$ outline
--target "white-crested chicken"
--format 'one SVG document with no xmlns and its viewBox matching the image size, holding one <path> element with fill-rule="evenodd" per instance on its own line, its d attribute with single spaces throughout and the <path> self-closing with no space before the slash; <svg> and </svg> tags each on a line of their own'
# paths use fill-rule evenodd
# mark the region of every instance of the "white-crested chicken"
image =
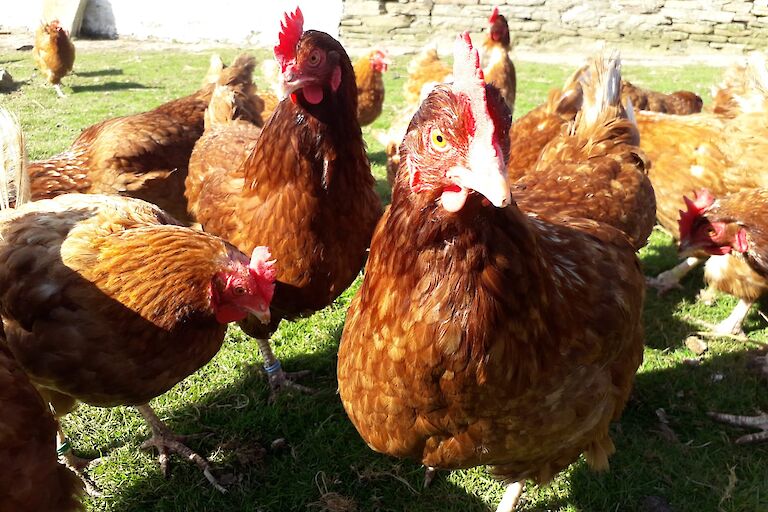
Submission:
<svg viewBox="0 0 768 512">
<path fill-rule="evenodd" d="M 339 350 L 338 377 L 341 400 L 353 424 L 370 448 L 388 455 L 413 458 L 432 468 L 452 469 L 486 465 L 509 485 L 498 511 L 514 510 L 526 478 L 544 483 L 584 453 L 591 468 L 605 469 L 614 446 L 609 433 L 610 422 L 620 418 L 643 353 L 641 314 L 645 285 L 633 247 L 621 231 L 596 221 L 563 217 L 555 206 L 535 212 L 523 211 L 511 198 L 504 170 L 511 114 L 495 88 L 484 84 L 478 57 L 465 33 L 456 43 L 454 83 L 437 86 L 416 112 L 403 143 L 401 165 L 393 191 L 392 204 L 376 228 L 361 288 L 350 306 Z"/>
</svg>

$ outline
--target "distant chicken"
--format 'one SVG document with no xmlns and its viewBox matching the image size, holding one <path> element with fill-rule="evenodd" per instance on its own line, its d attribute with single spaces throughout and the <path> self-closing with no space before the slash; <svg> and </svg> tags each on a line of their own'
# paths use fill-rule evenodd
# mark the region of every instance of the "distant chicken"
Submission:
<svg viewBox="0 0 768 512">
<path fill-rule="evenodd" d="M 272 312 L 272 323 L 266 328 L 249 321 L 241 323 L 245 332 L 258 340 L 273 393 L 288 386 L 306 389 L 291 381 L 272 351 L 268 340 L 282 318 L 289 319 L 324 308 L 349 287 L 362 268 L 374 227 L 381 214 L 381 202 L 376 192 L 357 115 L 357 90 L 351 61 L 340 43 L 324 32 L 303 29 L 303 15 L 298 7 L 294 13 L 286 13 L 274 52 L 281 69 L 282 84 L 287 96 L 266 123 L 253 149 L 246 159 L 213 157 L 200 153 L 198 165 L 191 166 L 187 180 L 192 214 L 205 230 L 223 237 L 247 253 L 258 245 L 268 245 L 279 263 Z M 236 155 L 243 147 L 231 146 Z"/>
<path fill-rule="evenodd" d="M 703 99 L 691 91 L 679 91 L 668 94 L 658 92 L 638 87 L 623 79 L 621 85 L 622 93 L 622 97 L 625 103 L 630 99 L 635 110 L 645 110 L 671 114 L 686 115 L 701 112 L 703 105 Z"/>
<path fill-rule="evenodd" d="M 768 290 L 768 188 L 761 188 L 736 193 L 717 199 L 707 190 L 698 191 L 693 199 L 685 198 L 686 210 L 680 212 L 680 252 L 684 254 L 704 254 L 710 256 L 706 266 L 705 277 L 715 288 L 739 297 L 739 303 L 729 317 L 716 326 L 715 332 L 726 334 L 742 334 L 742 324 L 752 304 Z M 709 413 L 714 419 L 734 426 L 760 429 L 762 432 L 743 435 L 736 442 L 741 444 L 768 440 L 768 415 L 750 416 L 739 416 L 717 413 Z M 763 356 L 766 360 L 763 366 L 765 372 L 768 367 L 768 356 Z"/>
<path fill-rule="evenodd" d="M 407 68 L 408 75 L 404 87 L 404 97 L 409 110 L 413 111 L 417 108 L 426 93 L 436 84 L 442 83 L 446 81 L 450 81 L 451 71 L 450 67 L 441 60 L 438 54 L 436 46 L 430 45 L 425 47 L 409 64 Z"/>
<path fill-rule="evenodd" d="M 59 20 L 54 20 L 48 23 L 44 23 L 36 30 L 33 56 L 37 69 L 46 74 L 47 81 L 53 85 L 60 98 L 65 96 L 61 88 L 61 79 L 72 71 L 75 59 L 75 47 L 68 34 L 60 25 Z"/>
<path fill-rule="evenodd" d="M 585 218 L 609 224 L 625 233 L 637 251 L 645 245 L 656 221 L 654 190 L 648 177 L 649 163 L 639 147 L 640 141 L 632 110 L 626 111 L 621 103 L 620 65 L 617 55 L 605 63 L 602 58 L 595 58 L 582 78 L 583 101 L 581 109 L 572 123 L 544 147 L 534 168 L 511 185 L 519 207 L 525 211 L 558 211 L 560 215 L 577 218 Z"/>
<path fill-rule="evenodd" d="M 354 66 L 358 95 L 357 117 L 361 127 L 372 123 L 378 118 L 382 111 L 385 94 L 384 83 L 382 75 L 391 63 L 386 54 L 381 50 L 374 50 L 357 61 Z"/>
<path fill-rule="evenodd" d="M 496 89 L 484 84 L 478 57 L 466 33 L 457 42 L 454 58 L 454 83 L 436 86 L 415 115 L 402 145 L 403 153 L 390 207 L 375 230 L 362 285 L 349 309 L 338 353 L 338 388 L 344 409 L 366 443 L 375 450 L 392 456 L 412 458 L 431 468 L 454 469 L 485 465 L 508 485 L 498 511 L 514 510 L 527 478 L 544 484 L 584 453 L 590 467 L 605 470 L 614 447 L 608 425 L 621 416 L 643 353 L 641 314 L 644 292 L 643 278 L 635 252 L 621 231 L 596 221 L 563 217 L 556 202 L 533 213 L 523 210 L 510 194 L 504 170 L 511 114 Z"/>
<path fill-rule="evenodd" d="M 505 17 L 499 13 L 498 7 L 494 7 L 493 11 L 488 21 L 490 25 L 481 49 L 482 64 L 486 82 L 495 86 L 499 89 L 510 110 L 514 115 L 514 109 L 516 93 L 516 72 L 510 56 L 511 46 L 508 23 Z"/>
<path fill-rule="evenodd" d="M 551 141 L 561 134 L 567 125 L 574 120 L 581 107 L 583 99 L 583 92 L 581 82 L 582 76 L 588 67 L 584 66 L 575 71 L 566 81 L 562 89 L 554 89 L 549 93 L 547 101 L 513 122 L 510 131 L 510 151 L 507 167 L 508 177 L 511 183 L 531 171 L 535 166 L 544 147 Z"/>
<path fill-rule="evenodd" d="M 69 192 L 118 194 L 143 199 L 155 204 L 182 221 L 187 221 L 187 207 L 184 195 L 184 181 L 191 152 L 204 127 L 204 113 L 209 103 L 214 85 L 210 84 L 193 94 L 164 104 L 148 112 L 105 120 L 84 130 L 68 150 L 47 159 L 33 162 L 29 166 L 33 199 L 51 198 Z M 223 73 L 228 83 L 250 84 L 255 61 L 250 56 L 242 55 Z M 260 126 L 262 105 L 253 104 L 243 115 Z"/>
<path fill-rule="evenodd" d="M 16 187 L 0 187 L 4 199 L 0 216 L 0 314 L 4 325 L 8 347 L 58 417 L 68 414 L 79 401 L 101 407 L 134 404 L 152 429 L 153 437 L 144 444 L 158 448 L 163 469 L 167 471 L 167 454 L 172 451 L 197 464 L 213 484 L 220 488 L 209 471 L 209 462 L 179 442 L 148 405 L 149 400 L 162 394 L 207 363 L 220 349 L 229 322 L 241 320 L 250 314 L 268 323 L 275 271 L 267 248 L 253 248 L 251 259 L 220 238 L 184 226 L 153 205 L 137 199 L 103 195 L 66 194 L 53 199 L 26 203 L 19 197 L 9 200 L 10 191 L 27 189 L 24 183 Z M 83 461 L 68 451 L 61 429 L 58 436 L 68 465 L 82 475 Z M 7 169 L 2 183 L 12 183 Z M 16 209 L 6 209 L 15 202 Z"/>
<path fill-rule="evenodd" d="M 733 118 L 746 113 L 768 113 L 768 67 L 764 53 L 753 52 L 747 59 L 744 65 L 739 64 L 732 66 L 727 70 L 721 83 L 714 87 L 712 91 L 713 100 L 712 113 L 728 118 Z"/>
</svg>

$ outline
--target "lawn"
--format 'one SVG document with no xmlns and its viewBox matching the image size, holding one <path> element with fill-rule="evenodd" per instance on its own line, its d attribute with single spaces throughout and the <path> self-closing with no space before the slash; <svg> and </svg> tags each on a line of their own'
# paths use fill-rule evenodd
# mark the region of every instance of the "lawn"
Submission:
<svg viewBox="0 0 768 512">
<path fill-rule="evenodd" d="M 222 350 L 212 362 L 152 403 L 174 431 L 194 436 L 188 444 L 215 462 L 215 471 L 230 491 L 223 495 L 211 488 L 195 467 L 173 458 L 170 479 L 163 478 L 153 456 L 138 449 L 150 433 L 136 412 L 128 408 L 99 409 L 83 406 L 63 423 L 79 455 L 105 457 L 91 473 L 104 492 L 103 498 L 85 500 L 90 511 L 333 511 L 491 511 L 504 491 L 482 468 L 440 474 L 429 489 L 422 490 L 423 469 L 419 465 L 382 456 L 368 449 L 347 419 L 336 393 L 335 357 L 347 307 L 360 279 L 329 308 L 301 321 L 283 324 L 272 340 L 286 370 L 309 369 L 313 375 L 305 383 L 318 390 L 316 395 L 283 396 L 270 406 L 264 378 L 257 370 L 261 362 L 256 343 L 233 327 Z M 746 325 L 749 341 L 708 339 L 708 351 L 698 357 L 685 346 L 686 337 L 700 329 L 695 320 L 716 321 L 725 317 L 736 300 L 720 296 L 712 307 L 697 303 L 696 296 L 703 280 L 700 269 L 684 280 L 684 288 L 661 298 L 649 290 L 645 311 L 647 349 L 633 395 L 613 435 L 617 448 L 609 473 L 593 474 L 581 459 L 546 487 L 527 486 L 522 511 L 768 511 L 768 445 L 737 446 L 731 441 L 745 432 L 712 422 L 705 414 L 710 410 L 750 414 L 768 405 L 764 382 L 747 365 L 751 352 L 768 340 L 767 321 L 753 310 Z M 0 64 L 22 82 L 17 91 L 0 97 L 0 103 L 18 114 L 26 131 L 30 158 L 42 158 L 66 148 L 82 129 L 105 118 L 144 110 L 197 89 L 211 54 L 179 51 L 145 52 L 139 51 L 79 51 L 75 75 L 64 79 L 66 98 L 61 99 L 34 73 L 29 52 L 0 53 Z M 626 67 L 623 74 L 635 83 L 665 91 L 691 88 L 707 99 L 709 87 L 719 80 L 723 70 L 703 67 Z M 383 117 L 364 132 L 382 197 L 388 201 L 382 148 L 372 134 L 387 127 L 400 104 L 406 58 L 399 58 L 386 76 L 387 98 Z M 518 116 L 543 101 L 549 89 L 562 83 L 571 68 L 523 62 L 518 64 Z M 657 230 L 641 254 L 646 274 L 653 275 L 675 263 L 677 255 L 671 238 Z M 232 48 L 221 51 L 226 62 L 238 52 Z"/>
</svg>

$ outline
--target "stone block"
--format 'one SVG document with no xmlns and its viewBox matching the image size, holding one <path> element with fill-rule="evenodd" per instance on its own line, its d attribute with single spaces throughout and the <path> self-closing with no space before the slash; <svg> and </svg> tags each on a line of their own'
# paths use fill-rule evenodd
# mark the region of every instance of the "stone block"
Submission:
<svg viewBox="0 0 768 512">
<path fill-rule="evenodd" d="M 674 20 L 671 26 L 672 30 L 675 30 L 688 33 L 703 34 L 713 33 L 713 24 L 704 22 L 696 24 L 692 23 L 674 23 Z"/>
<path fill-rule="evenodd" d="M 429 16 L 432 6 L 431 2 L 414 2 L 404 3 L 386 2 L 384 5 L 386 14 L 403 14 L 410 15 Z"/>
<path fill-rule="evenodd" d="M 566 27 L 558 23 L 543 23 L 541 29 L 542 32 L 558 35 L 576 36 L 578 33 L 576 29 L 572 28 Z"/>
<path fill-rule="evenodd" d="M 690 33 L 686 31 L 674 30 L 674 25 L 672 30 L 666 30 L 659 36 L 667 39 L 675 41 L 679 41 L 687 39 L 689 37 Z"/>
<path fill-rule="evenodd" d="M 690 34 L 689 39 L 694 41 L 711 42 L 715 42 L 724 43 L 728 41 L 728 37 L 723 35 L 703 34 Z"/>
<path fill-rule="evenodd" d="M 746 24 L 740 23 L 730 23 L 726 24 L 721 24 L 715 25 L 714 32 L 715 34 L 729 36 L 746 36 L 751 34 L 752 30 L 746 27 Z"/>
<path fill-rule="evenodd" d="M 434 4 L 440 4 L 461 5 L 467 5 L 478 4 L 480 0 L 433 0 Z"/>
<path fill-rule="evenodd" d="M 381 4 L 378 0 L 361 0 L 363 1 L 348 2 L 350 1 L 344 2 L 343 7 L 344 15 L 353 16 L 375 16 L 384 13 Z"/>
<path fill-rule="evenodd" d="M 731 2 L 723 5 L 722 10 L 733 12 L 739 14 L 745 14 L 750 12 L 753 6 L 753 2 Z"/>
<path fill-rule="evenodd" d="M 510 32 L 535 32 L 540 31 L 542 27 L 542 23 L 537 21 L 519 21 L 509 23 Z"/>
</svg>

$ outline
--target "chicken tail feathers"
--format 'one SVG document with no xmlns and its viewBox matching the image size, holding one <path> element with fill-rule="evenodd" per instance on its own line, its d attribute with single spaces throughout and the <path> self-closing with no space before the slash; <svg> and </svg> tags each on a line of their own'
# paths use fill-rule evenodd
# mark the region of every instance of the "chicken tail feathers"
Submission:
<svg viewBox="0 0 768 512">
<path fill-rule="evenodd" d="M 12 112 L 0 107 L 0 170 L 2 174 L 0 178 L 0 210 L 8 210 L 29 201 L 30 197 L 30 180 L 26 170 L 27 158 L 25 139 L 18 119 Z"/>
<path fill-rule="evenodd" d="M 587 72 L 581 76 L 581 80 L 583 91 L 583 102 L 581 110 L 581 121 L 587 125 L 594 126 L 598 120 L 608 108 L 620 105 L 621 99 L 621 64 L 618 52 L 613 52 L 607 57 L 601 54 L 592 58 Z"/>
</svg>

